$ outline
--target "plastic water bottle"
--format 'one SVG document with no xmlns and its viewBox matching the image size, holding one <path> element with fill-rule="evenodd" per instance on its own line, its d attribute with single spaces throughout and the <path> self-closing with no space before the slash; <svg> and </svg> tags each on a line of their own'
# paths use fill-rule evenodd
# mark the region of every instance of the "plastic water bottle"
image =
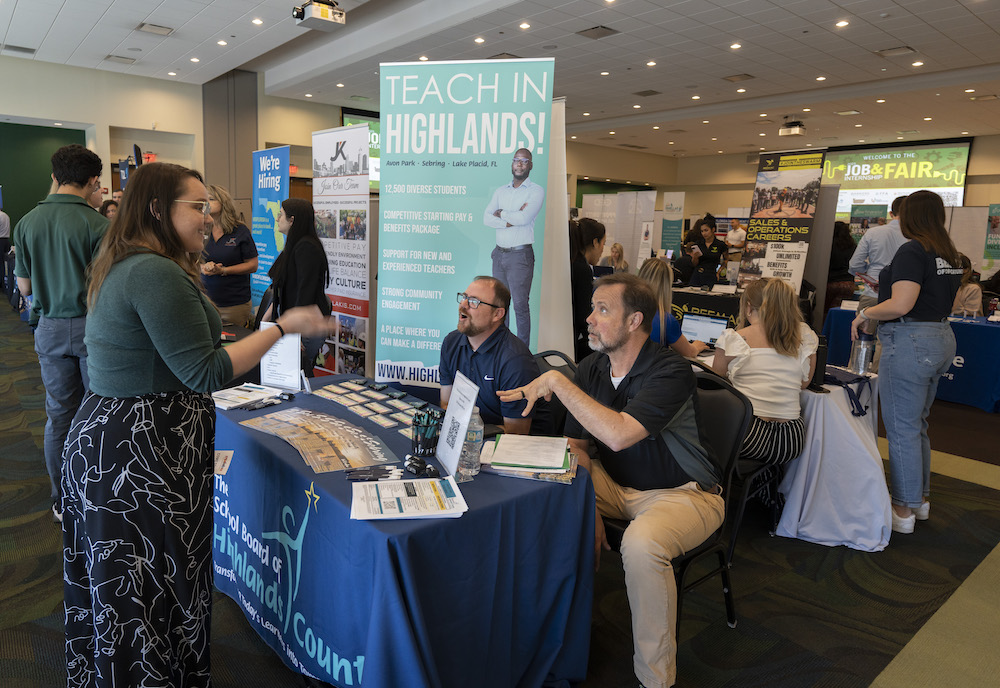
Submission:
<svg viewBox="0 0 1000 688">
<path fill-rule="evenodd" d="M 480 415 L 478 407 L 475 407 L 469 422 L 467 433 L 460 456 L 458 464 L 458 474 L 456 478 L 457 482 L 467 482 L 480 472 L 480 460 L 484 437 L 484 423 Z"/>
</svg>

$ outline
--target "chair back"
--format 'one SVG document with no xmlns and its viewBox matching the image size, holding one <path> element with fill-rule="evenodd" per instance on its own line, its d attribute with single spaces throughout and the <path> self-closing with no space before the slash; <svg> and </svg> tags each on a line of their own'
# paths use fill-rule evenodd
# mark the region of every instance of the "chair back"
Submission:
<svg viewBox="0 0 1000 688">
<path fill-rule="evenodd" d="M 537 435 L 558 436 L 563 434 L 567 414 L 567 410 L 557 396 L 553 395 L 550 401 L 538 400 L 547 406 L 544 412 L 540 414 L 542 422 L 532 422 L 531 434 Z M 567 355 L 554 349 L 538 353 L 533 356 L 539 368 L 539 373 L 543 374 L 551 370 L 560 372 L 571 380 L 575 378 L 577 367 Z M 558 360 L 556 362 L 550 361 L 549 358 Z"/>
<path fill-rule="evenodd" d="M 721 478 L 724 496 L 729 494 L 733 473 L 736 467 L 743 441 L 751 423 L 753 412 L 751 402 L 728 381 L 710 370 L 700 369 L 695 371 L 699 422 L 703 428 L 711 428 L 710 432 L 703 433 L 709 437 Z"/>
</svg>

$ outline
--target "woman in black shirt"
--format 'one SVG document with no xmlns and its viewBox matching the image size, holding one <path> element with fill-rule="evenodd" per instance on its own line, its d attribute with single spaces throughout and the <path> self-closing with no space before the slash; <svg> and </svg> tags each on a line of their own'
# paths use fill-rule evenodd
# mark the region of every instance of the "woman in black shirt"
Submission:
<svg viewBox="0 0 1000 688">
<path fill-rule="evenodd" d="M 945 212 L 941 196 L 923 189 L 909 195 L 902 205 L 899 217 L 902 233 L 909 241 L 900 247 L 892 261 L 879 275 L 879 304 L 860 310 L 852 325 L 852 339 L 856 339 L 858 330 L 868 318 L 881 321 L 878 330 L 882 351 L 879 371 L 881 387 L 879 395 L 888 444 L 891 472 L 892 530 L 899 533 L 912 533 L 915 521 L 929 518 L 930 447 L 926 419 L 935 396 L 939 378 L 951 366 L 956 350 L 955 337 L 947 320 L 962 276 L 958 253 L 945 228 Z"/>
<path fill-rule="evenodd" d="M 606 239 L 606 230 L 603 224 L 591 218 L 582 218 L 578 221 L 571 221 L 569 230 L 571 263 L 571 290 L 573 315 L 575 359 L 577 363 L 590 354 L 587 320 L 592 310 L 593 280 L 592 266 L 597 265 L 603 252 Z"/>
<path fill-rule="evenodd" d="M 714 285 L 717 280 L 717 273 L 721 261 L 727 253 L 727 246 L 715 236 L 716 226 L 714 217 L 708 216 L 701 225 L 701 238 L 693 245 L 697 250 L 688 251 L 695 269 L 690 281 L 690 286 L 700 287 Z"/>
</svg>

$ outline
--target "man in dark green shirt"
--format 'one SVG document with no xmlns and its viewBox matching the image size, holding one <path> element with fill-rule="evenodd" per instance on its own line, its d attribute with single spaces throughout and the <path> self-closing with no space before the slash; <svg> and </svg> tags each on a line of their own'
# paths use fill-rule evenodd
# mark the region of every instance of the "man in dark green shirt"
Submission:
<svg viewBox="0 0 1000 688">
<path fill-rule="evenodd" d="M 86 270 L 96 252 L 109 222 L 85 200 L 99 187 L 102 163 L 98 155 L 78 144 L 73 144 L 59 149 L 52 157 L 52 179 L 57 185 L 55 191 L 22 218 L 14 230 L 14 244 L 16 248 L 15 275 L 19 289 L 24 296 L 32 295 L 33 300 L 29 323 L 35 326 L 35 344 L 46 394 L 47 421 L 44 433 L 44 455 L 50 479 L 54 516 L 61 521 L 60 489 L 62 449 L 71 423 L 88 385 L 86 349 L 84 343 L 87 287 Z"/>
</svg>

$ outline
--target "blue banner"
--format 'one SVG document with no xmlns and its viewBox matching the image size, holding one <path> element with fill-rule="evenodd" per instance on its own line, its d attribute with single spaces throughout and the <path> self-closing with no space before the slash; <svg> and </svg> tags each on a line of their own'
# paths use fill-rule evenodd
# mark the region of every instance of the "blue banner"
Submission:
<svg viewBox="0 0 1000 688">
<path fill-rule="evenodd" d="M 270 285 L 270 279 L 267 273 L 284 245 L 284 236 L 278 232 L 276 223 L 282 201 L 288 198 L 289 180 L 289 146 L 281 147 L 253 152 L 253 203 L 251 232 L 258 252 L 259 265 L 257 272 L 251 275 L 251 294 L 254 307 L 258 305 L 264 292 Z"/>
<path fill-rule="evenodd" d="M 457 297 L 477 275 L 493 275 L 508 285 L 513 298 L 508 326 L 533 349 L 537 346 L 542 257 L 554 63 L 553 59 L 384 64 L 380 67 L 381 99 L 382 188 L 378 275 L 379 279 L 376 379 L 426 386 L 436 386 L 441 339 L 457 326 Z"/>
</svg>

